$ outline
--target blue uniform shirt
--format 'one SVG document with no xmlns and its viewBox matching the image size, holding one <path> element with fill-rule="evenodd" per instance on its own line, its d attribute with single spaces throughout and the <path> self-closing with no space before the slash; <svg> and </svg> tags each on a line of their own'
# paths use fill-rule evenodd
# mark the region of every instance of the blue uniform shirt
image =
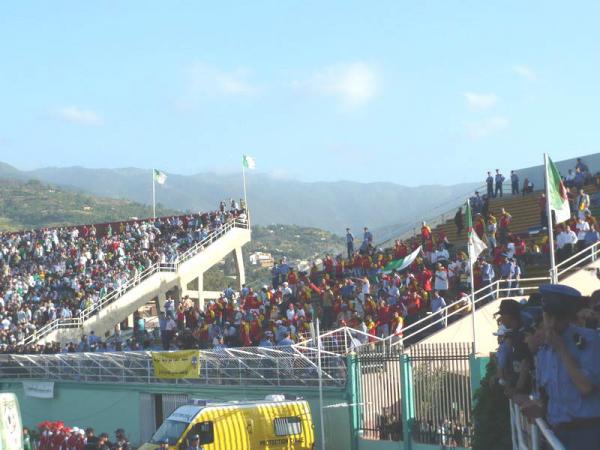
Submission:
<svg viewBox="0 0 600 450">
<path fill-rule="evenodd" d="M 545 346 L 540 349 L 536 356 L 536 376 L 539 387 L 544 388 L 548 397 L 547 414 L 548 422 L 552 425 L 571 422 L 576 419 L 600 417 L 600 337 L 596 331 L 571 325 L 565 331 L 562 337 L 570 354 L 574 357 L 579 367 L 588 379 L 594 386 L 594 390 L 590 395 L 583 397 L 571 380 L 566 369 L 559 356 L 551 347 Z M 577 334 L 586 343 L 580 348 L 576 347 Z"/>
<path fill-rule="evenodd" d="M 512 349 L 507 340 L 503 340 L 499 346 L 496 355 L 496 359 L 498 363 L 498 367 L 505 371 L 510 369 L 509 365 L 510 355 Z"/>
</svg>

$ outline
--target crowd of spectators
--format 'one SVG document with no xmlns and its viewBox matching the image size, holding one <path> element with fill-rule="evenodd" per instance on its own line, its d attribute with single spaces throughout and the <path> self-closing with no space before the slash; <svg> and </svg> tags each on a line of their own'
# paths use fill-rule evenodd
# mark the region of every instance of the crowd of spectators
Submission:
<svg viewBox="0 0 600 450">
<path fill-rule="evenodd" d="M 498 370 L 498 381 L 504 388 L 505 394 L 521 406 L 523 413 L 531 419 L 544 417 L 566 449 L 600 449 L 600 289 L 587 298 L 575 289 L 564 285 L 544 285 L 526 301 L 520 302 L 510 299 L 502 300 L 497 314 L 500 326 L 498 330 L 499 347 L 496 355 Z"/>
<path fill-rule="evenodd" d="M 320 265 L 314 264 L 307 272 L 299 272 L 283 258 L 273 266 L 271 283 L 255 290 L 244 285 L 238 292 L 228 287 L 217 300 L 210 301 L 203 307 L 186 297 L 179 300 L 169 297 L 154 327 L 138 314 L 134 319 L 133 334 L 127 337 L 119 332 L 106 341 L 93 334 L 82 337 L 80 341 L 61 347 L 54 344 L 24 348 L 10 342 L 3 348 L 6 353 L 40 353 L 158 349 L 216 348 L 246 346 L 285 346 L 314 335 L 314 319 L 319 318 L 322 331 L 344 326 L 357 329 L 356 339 L 362 343 L 373 341 L 375 336 L 401 338 L 406 327 L 418 321 L 427 324 L 426 318 L 436 318 L 460 308 L 461 313 L 452 316 L 453 321 L 471 312 L 467 293 L 471 290 L 470 266 L 465 251 L 451 242 L 442 229 L 435 233 L 424 221 L 419 234 L 406 241 L 397 240 L 391 248 L 383 249 L 375 247 L 373 233 L 365 226 L 359 245 L 350 228 L 346 229 L 346 255 L 325 255 Z M 481 197 L 477 191 L 471 199 L 474 231 L 489 247 L 473 266 L 474 289 L 478 290 L 497 280 L 515 295 L 520 293 L 520 280 L 529 266 L 546 260 L 549 251 L 547 240 L 527 242 L 524 236 L 511 232 L 512 215 L 502 208 L 496 213 L 490 209 L 489 195 Z M 597 241 L 600 237 L 596 231 L 596 220 L 589 211 L 589 200 L 581 189 L 579 195 L 573 199 L 574 204 L 583 203 L 583 208 L 576 207 L 573 219 L 565 225 L 576 234 L 577 239 L 563 245 L 562 233 L 557 234 L 557 247 L 559 258 L 567 257 L 571 252 Z M 187 223 L 181 219 L 174 225 L 168 220 L 134 225 L 134 234 L 126 227 L 122 230 L 139 249 L 139 228 L 148 227 L 166 238 L 168 254 L 173 259 L 182 246 L 190 245 L 201 236 L 190 231 L 199 225 L 190 218 Z M 406 258 L 419 246 L 423 250 L 413 262 L 401 271 L 385 271 L 389 262 Z M 207 227 L 214 227 L 236 214 L 236 207 L 225 218 L 225 205 L 221 204 L 220 212 L 211 214 Z M 96 290 L 79 289 L 88 303 L 100 297 Z M 458 234 L 464 230 L 464 212 L 459 208 L 455 218 Z M 449 321 L 444 319 L 429 328 L 428 333 L 445 327 Z M 513 194 L 518 194 L 518 176 L 512 171 Z M 490 195 L 503 195 L 499 183 L 494 191 Z M 82 298 L 70 307 L 80 309 Z M 129 265 L 118 264 L 116 269 L 126 269 Z M 68 246 L 72 241 L 67 233 L 65 242 Z M 175 227 L 176 237 L 166 227 Z M 85 267 L 95 267 L 93 258 Z M 176 242 L 174 251 L 168 244 Z M 158 252 L 152 246 L 147 252 Z"/>
<path fill-rule="evenodd" d="M 8 232 L 0 233 L 0 349 L 5 352 L 41 350 L 38 346 L 24 350 L 19 344 L 26 337 L 53 320 L 76 317 L 84 310 L 90 310 L 112 291 L 122 291 L 126 283 L 139 277 L 144 270 L 154 264 L 174 262 L 180 254 L 202 240 L 225 223 L 238 217 L 244 218 L 244 212 L 237 202 L 232 201 L 230 210 L 222 202 L 218 210 L 210 213 L 142 220 L 134 220 L 104 227 L 101 234 L 94 225 L 89 226 L 60 228 L 47 228 L 16 233 Z M 56 350 L 52 344 L 44 347 L 43 352 Z"/>
<path fill-rule="evenodd" d="M 114 438 L 112 442 L 109 433 L 105 432 L 96 435 L 95 431 L 92 427 L 84 428 L 66 426 L 63 422 L 59 421 L 53 422 L 49 421 L 45 421 L 37 425 L 36 433 L 31 433 L 29 429 L 24 428 L 23 433 L 23 446 L 24 450 L 132 450 L 133 446 L 129 443 L 124 429 L 120 428 L 114 432 Z"/>
</svg>

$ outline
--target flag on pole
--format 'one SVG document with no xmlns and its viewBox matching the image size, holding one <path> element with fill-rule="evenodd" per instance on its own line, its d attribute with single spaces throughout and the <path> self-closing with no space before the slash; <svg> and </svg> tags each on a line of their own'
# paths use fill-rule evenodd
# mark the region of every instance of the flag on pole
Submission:
<svg viewBox="0 0 600 450">
<path fill-rule="evenodd" d="M 570 219 L 571 215 L 569 203 L 567 195 L 567 190 L 562 180 L 559 172 L 557 168 L 550 158 L 548 156 L 548 160 L 546 176 L 546 181 L 548 184 L 548 188 L 550 204 L 550 208 L 555 211 L 555 219 L 557 224 Z"/>
<path fill-rule="evenodd" d="M 251 156 L 245 155 L 243 155 L 243 166 L 248 169 L 255 169 L 256 165 L 255 163 L 255 159 Z"/>
<path fill-rule="evenodd" d="M 157 183 L 163 185 L 165 182 L 167 178 L 167 175 L 164 173 L 156 169 L 153 170 L 154 176 L 154 178 Z"/>
<path fill-rule="evenodd" d="M 481 240 L 473 228 L 472 213 L 469 200 L 467 202 L 465 211 L 468 234 L 468 248 L 469 258 L 471 266 L 472 266 L 477 258 L 487 247 L 485 243 Z"/>
<path fill-rule="evenodd" d="M 390 262 L 384 267 L 383 272 L 388 273 L 392 272 L 393 270 L 400 271 L 410 266 L 415 260 L 422 250 L 422 246 L 420 246 L 410 254 L 403 258 L 398 259 Z"/>
</svg>

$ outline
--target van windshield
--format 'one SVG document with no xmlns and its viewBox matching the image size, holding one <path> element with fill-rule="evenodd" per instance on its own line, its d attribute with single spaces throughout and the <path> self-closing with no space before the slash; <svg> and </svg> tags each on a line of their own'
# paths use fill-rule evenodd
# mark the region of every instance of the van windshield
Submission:
<svg viewBox="0 0 600 450">
<path fill-rule="evenodd" d="M 170 445 L 175 445 L 179 439 L 182 435 L 189 424 L 188 422 L 176 421 L 177 420 L 166 419 L 162 424 L 155 433 L 151 439 L 150 442 L 154 444 L 159 444 L 167 439 Z"/>
</svg>

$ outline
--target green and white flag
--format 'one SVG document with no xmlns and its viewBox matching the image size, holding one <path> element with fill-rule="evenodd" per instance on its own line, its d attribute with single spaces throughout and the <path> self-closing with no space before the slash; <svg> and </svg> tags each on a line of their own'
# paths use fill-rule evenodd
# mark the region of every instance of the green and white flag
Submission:
<svg viewBox="0 0 600 450">
<path fill-rule="evenodd" d="M 167 178 L 167 175 L 164 173 L 156 169 L 153 169 L 154 176 L 154 180 L 159 184 L 163 185 L 165 182 Z"/>
<path fill-rule="evenodd" d="M 551 210 L 555 211 L 555 219 L 557 224 L 569 220 L 571 215 L 569 203 L 567 195 L 567 191 L 562 180 L 559 172 L 557 168 L 550 158 L 548 157 L 547 171 L 546 176 L 546 181 L 548 184 L 549 197 Z"/>
<path fill-rule="evenodd" d="M 422 246 L 420 246 L 410 254 L 403 258 L 398 259 L 390 262 L 384 267 L 383 272 L 388 273 L 392 272 L 393 270 L 400 271 L 410 266 L 415 260 L 422 250 Z"/>
<path fill-rule="evenodd" d="M 465 213 L 468 233 L 468 247 L 469 259 L 471 266 L 472 266 L 478 257 L 487 247 L 485 243 L 481 240 L 473 228 L 472 213 L 469 200 L 467 200 Z"/>
<path fill-rule="evenodd" d="M 251 156 L 245 155 L 243 155 L 243 166 L 248 169 L 255 169 L 256 165 L 255 163 L 255 159 Z"/>
</svg>

